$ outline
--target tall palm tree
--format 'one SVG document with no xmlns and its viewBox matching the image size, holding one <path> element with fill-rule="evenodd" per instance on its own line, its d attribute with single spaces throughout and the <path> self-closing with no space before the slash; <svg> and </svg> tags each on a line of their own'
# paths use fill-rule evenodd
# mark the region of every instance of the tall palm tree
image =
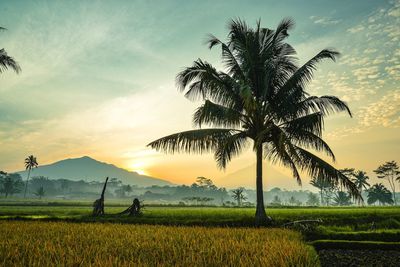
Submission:
<svg viewBox="0 0 400 267">
<path fill-rule="evenodd" d="M 192 100 L 204 99 L 204 104 L 197 109 L 193 118 L 194 123 L 199 129 L 176 133 L 151 142 L 148 146 L 171 153 L 178 151 L 193 153 L 213 152 L 218 166 L 223 169 L 232 158 L 240 154 L 251 141 L 256 157 L 256 189 L 257 201 L 255 218 L 257 225 L 267 224 L 268 218 L 264 209 L 262 163 L 263 159 L 267 158 L 274 162 L 279 162 L 292 169 L 294 178 L 301 184 L 300 172 L 306 171 L 310 177 L 320 176 L 327 180 L 340 182 L 355 196 L 360 197 L 357 188 L 351 180 L 327 162 L 307 150 L 312 149 L 324 152 L 334 160 L 334 154 L 328 145 L 321 138 L 325 116 L 333 113 L 343 111 L 351 113 L 347 105 L 335 96 L 311 96 L 305 92 L 305 87 L 312 79 L 317 63 L 324 59 L 335 60 L 339 53 L 329 49 L 324 49 L 300 67 L 296 64 L 295 49 L 285 42 L 289 30 L 293 28 L 294 22 L 290 19 L 283 19 L 275 30 L 262 28 L 258 20 L 255 30 L 239 19 L 230 21 L 228 39 L 226 43 L 211 35 L 208 41 L 209 49 L 219 45 L 222 51 L 222 60 L 226 71 L 219 71 L 210 64 L 200 59 L 196 60 L 192 67 L 188 67 L 177 75 L 177 84 L 180 90 L 185 92 L 185 96 Z M 201 129 L 202 125 L 208 125 L 212 128 Z"/>
<path fill-rule="evenodd" d="M 22 70 L 21 69 L 17 62 L 12 57 L 8 56 L 8 55 L 4 48 L 3 48 L 1 49 L 0 50 L 0 73 L 4 72 L 4 71 L 9 69 L 9 68 L 13 69 L 16 73 L 18 73 Z M 0 27 L 0 31 L 6 30 L 6 28 Z"/>
<path fill-rule="evenodd" d="M 359 190 L 361 195 L 363 189 L 367 189 L 370 185 L 367 181 L 369 178 L 366 174 L 366 172 L 360 170 L 356 172 L 355 171 L 353 178 L 354 176 L 353 181 Z"/>
<path fill-rule="evenodd" d="M 33 168 L 37 168 L 38 165 L 36 157 L 35 158 L 32 154 L 25 159 L 25 166 L 26 170 L 28 170 L 27 180 L 26 181 L 24 193 L 24 197 L 25 199 L 26 195 L 28 183 L 30 176 L 31 171 Z"/>
</svg>

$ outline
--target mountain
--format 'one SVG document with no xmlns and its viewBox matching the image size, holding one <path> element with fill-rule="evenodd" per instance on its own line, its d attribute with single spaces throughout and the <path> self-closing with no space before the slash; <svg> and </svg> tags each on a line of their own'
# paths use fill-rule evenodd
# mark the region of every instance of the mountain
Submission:
<svg viewBox="0 0 400 267">
<path fill-rule="evenodd" d="M 85 157 L 68 159 L 63 160 L 47 165 L 40 166 L 32 170 L 31 176 L 43 176 L 48 177 L 51 179 L 61 179 L 93 181 L 99 181 L 103 182 L 107 176 L 111 178 L 119 178 L 124 184 L 128 184 L 140 186 L 146 186 L 157 185 L 161 186 L 166 185 L 171 185 L 173 184 L 165 180 L 144 175 L 141 175 L 136 172 L 127 171 L 114 165 L 98 161 L 85 155 Z M 17 172 L 26 178 L 26 171 Z"/>
</svg>

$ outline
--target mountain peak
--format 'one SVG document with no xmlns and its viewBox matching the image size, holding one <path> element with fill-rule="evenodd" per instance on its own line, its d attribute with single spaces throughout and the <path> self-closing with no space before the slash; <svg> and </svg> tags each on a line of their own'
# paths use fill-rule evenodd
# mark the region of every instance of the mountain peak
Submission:
<svg viewBox="0 0 400 267">
<path fill-rule="evenodd" d="M 83 156 L 78 158 L 71 158 L 58 161 L 51 164 L 39 166 L 32 173 L 33 176 L 44 176 L 53 179 L 66 179 L 75 180 L 98 181 L 103 181 L 105 177 L 109 177 L 116 178 L 124 182 L 122 183 L 140 186 L 162 185 L 173 185 L 170 182 L 162 179 L 138 174 L 137 172 L 132 172 L 108 163 L 102 162 L 88 156 Z M 25 175 L 25 171 L 20 171 L 19 174 Z"/>
</svg>

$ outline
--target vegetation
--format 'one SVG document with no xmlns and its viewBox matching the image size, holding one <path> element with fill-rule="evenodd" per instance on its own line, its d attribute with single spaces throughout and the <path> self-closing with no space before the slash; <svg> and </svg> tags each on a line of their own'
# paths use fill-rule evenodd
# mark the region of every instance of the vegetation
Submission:
<svg viewBox="0 0 400 267">
<path fill-rule="evenodd" d="M 373 204 L 377 202 L 378 202 L 379 205 L 392 204 L 394 203 L 391 192 L 382 184 L 380 183 L 374 185 L 369 189 L 368 190 L 368 204 Z"/>
<path fill-rule="evenodd" d="M 25 169 L 28 170 L 27 178 L 25 186 L 24 194 L 24 198 L 26 198 L 26 196 L 28 185 L 29 180 L 31 171 L 33 168 L 37 168 L 38 164 L 36 158 L 32 154 L 25 159 Z"/>
<path fill-rule="evenodd" d="M 39 197 L 40 200 L 45 194 L 45 191 L 42 185 L 34 194 Z"/>
<path fill-rule="evenodd" d="M 8 174 L 4 172 L 0 172 L 0 193 L 3 193 L 5 197 L 6 198 L 13 195 L 13 194 L 18 193 L 22 190 L 23 184 L 22 179 L 19 175 L 15 174 Z"/>
<path fill-rule="evenodd" d="M 246 200 L 247 198 L 243 193 L 245 189 L 243 187 L 239 187 L 239 188 L 232 190 L 233 196 L 232 194 L 232 198 L 236 201 L 237 201 L 237 206 L 241 207 L 242 206 L 242 202 Z"/>
<path fill-rule="evenodd" d="M 300 234 L 289 230 L 277 229 L 241 229 L 190 227 L 140 226 L 110 224 L 86 224 L 31 222 L 0 222 L 0 235 L 8 238 L 0 240 L 0 266 L 24 266 L 28 265 L 37 266 L 51 266 L 56 265 L 79 266 L 83 265 L 98 266 L 201 266 L 256 266 L 315 266 L 319 264 L 315 251 L 303 242 Z"/>
<path fill-rule="evenodd" d="M 393 201 L 394 205 L 396 205 L 396 182 L 400 182 L 400 173 L 399 168 L 396 161 L 391 161 L 385 163 L 381 165 L 375 170 L 374 171 L 380 179 L 386 179 L 389 183 L 390 187 L 392 191 Z"/>
<path fill-rule="evenodd" d="M 22 70 L 21 69 L 19 65 L 15 60 L 15 59 L 8 55 L 4 48 L 3 48 L 1 49 L 0 50 L 0 73 L 2 73 L 10 68 L 16 72 L 17 73 L 18 73 Z M 6 28 L 0 27 L 0 31 L 2 31 L 6 30 Z"/>
<path fill-rule="evenodd" d="M 311 149 L 324 152 L 334 160 L 334 155 L 328 144 L 322 140 L 322 127 L 325 117 L 336 112 L 345 111 L 352 115 L 346 104 L 334 96 L 310 96 L 305 91 L 306 85 L 311 81 L 318 62 L 325 59 L 335 60 L 339 53 L 328 49 L 323 50 L 300 67 L 296 65 L 295 49 L 284 41 L 295 24 L 291 19 L 284 19 L 274 31 L 261 26 L 259 21 L 255 29 L 250 28 L 243 20 L 233 20 L 229 25 L 228 43 L 225 43 L 211 35 L 208 42 L 209 48 L 221 46 L 223 63 L 227 72 L 218 71 L 210 64 L 200 59 L 177 75 L 177 84 L 189 99 L 202 99 L 205 103 L 195 112 L 193 120 L 198 127 L 209 125 L 214 128 L 200 129 L 177 133 L 159 139 L 150 143 L 150 147 L 168 152 L 182 151 L 200 153 L 210 151 L 215 152 L 215 158 L 219 167 L 225 168 L 228 162 L 247 147 L 248 139 L 253 141 L 252 147 L 257 156 L 256 177 L 257 202 L 256 211 L 256 225 L 265 224 L 267 220 L 264 205 L 262 173 L 262 160 L 266 157 L 275 162 L 280 161 L 286 166 L 292 169 L 294 178 L 301 184 L 300 170 L 307 171 L 310 176 L 340 183 L 356 197 L 360 197 L 359 191 L 352 181 L 331 165 L 305 149 Z"/>
</svg>

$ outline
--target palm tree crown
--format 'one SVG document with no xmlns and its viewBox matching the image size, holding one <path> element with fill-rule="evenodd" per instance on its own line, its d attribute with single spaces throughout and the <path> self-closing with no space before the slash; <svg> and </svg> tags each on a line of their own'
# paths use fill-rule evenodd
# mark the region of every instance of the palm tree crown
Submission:
<svg viewBox="0 0 400 267">
<path fill-rule="evenodd" d="M 4 48 L 0 49 L 0 73 L 4 72 L 4 71 L 9 69 L 9 68 L 13 69 L 16 73 L 18 73 L 22 70 L 21 69 L 17 62 L 13 58 L 8 55 Z M 0 26 L 0 31 L 6 30 L 5 28 L 1 27 Z"/>
<path fill-rule="evenodd" d="M 228 39 L 226 43 L 211 35 L 208 41 L 209 48 L 220 46 L 225 71 L 218 71 L 210 64 L 200 59 L 196 60 L 192 66 L 185 69 L 177 75 L 177 84 L 180 90 L 185 92 L 185 96 L 192 100 L 203 100 L 204 102 L 196 111 L 193 118 L 194 124 L 200 128 L 166 136 L 150 143 L 150 147 L 168 152 L 183 151 L 193 153 L 213 152 L 218 166 L 223 169 L 233 157 L 238 155 L 251 143 L 257 159 L 257 175 L 256 179 L 257 199 L 256 222 L 259 223 L 266 219 L 264 207 L 262 179 L 262 159 L 267 158 L 276 163 L 280 163 L 292 170 L 294 178 L 301 184 L 301 172 L 305 172 L 312 177 L 317 177 L 343 184 L 354 196 L 361 197 L 353 182 L 330 164 L 309 151 L 309 149 L 325 152 L 331 159 L 335 160 L 334 154 L 322 137 L 324 118 L 332 113 L 344 111 L 351 115 L 348 106 L 335 96 L 310 96 L 305 91 L 306 85 L 311 81 L 318 62 L 324 59 L 335 60 L 339 53 L 331 49 L 324 49 L 300 67 L 297 65 L 296 52 L 285 40 L 288 36 L 288 31 L 293 28 L 294 22 L 290 19 L 283 19 L 275 30 L 261 27 L 259 20 L 255 29 L 251 28 L 243 21 L 238 19 L 230 21 Z M 200 129 L 207 124 L 210 128 Z"/>
<path fill-rule="evenodd" d="M 37 168 L 38 166 L 37 159 L 33 155 L 29 155 L 24 161 L 26 170 L 28 170 L 27 180 L 26 181 L 24 193 L 24 197 L 25 199 L 28 185 L 28 183 L 31 171 L 33 168 Z"/>
</svg>

